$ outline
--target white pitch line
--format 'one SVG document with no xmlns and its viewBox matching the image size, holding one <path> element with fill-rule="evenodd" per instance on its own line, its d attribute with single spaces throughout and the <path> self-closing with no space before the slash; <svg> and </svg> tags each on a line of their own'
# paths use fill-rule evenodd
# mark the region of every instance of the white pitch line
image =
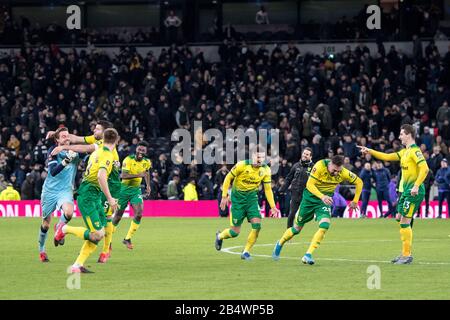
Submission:
<svg viewBox="0 0 450 320">
<path fill-rule="evenodd" d="M 391 261 L 367 260 L 354 259 L 334 258 L 320 258 L 316 260 L 333 261 L 351 262 L 372 263 L 384 263 L 391 264 Z M 230 254 L 239 255 L 242 253 L 232 251 L 232 250 L 245 247 L 241 245 L 240 246 L 236 246 L 222 249 L 221 252 Z M 450 262 L 416 262 L 416 264 L 425 265 L 450 265 Z M 398 240 L 369 240 L 363 241 L 359 240 L 358 242 L 393 242 Z M 255 257 L 272 258 L 272 255 L 253 254 L 251 255 Z M 344 243 L 355 242 L 353 241 L 347 241 L 345 240 L 341 241 L 337 240 L 335 241 L 327 241 L 327 243 Z M 440 239 L 420 239 L 420 241 L 414 241 L 417 242 L 432 242 Z M 300 257 L 281 256 L 280 259 L 293 259 L 298 260 Z M 309 242 L 291 242 L 293 243 L 288 243 L 288 245 L 309 244 Z M 255 244 L 254 247 L 259 246 L 261 247 L 266 246 L 274 246 L 274 244 Z"/>
</svg>

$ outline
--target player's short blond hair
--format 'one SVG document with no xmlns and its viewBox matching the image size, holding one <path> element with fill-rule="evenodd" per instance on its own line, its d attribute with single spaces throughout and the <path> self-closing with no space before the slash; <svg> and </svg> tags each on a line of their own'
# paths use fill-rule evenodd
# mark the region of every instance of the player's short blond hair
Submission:
<svg viewBox="0 0 450 320">
<path fill-rule="evenodd" d="M 104 135 L 103 139 L 105 144 L 110 144 L 117 143 L 119 135 L 116 129 L 113 128 L 109 128 L 104 131 Z"/>
</svg>

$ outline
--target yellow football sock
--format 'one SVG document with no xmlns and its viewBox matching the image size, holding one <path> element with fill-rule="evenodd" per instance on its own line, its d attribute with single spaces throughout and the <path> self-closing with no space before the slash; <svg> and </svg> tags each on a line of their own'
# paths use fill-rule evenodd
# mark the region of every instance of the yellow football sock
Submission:
<svg viewBox="0 0 450 320">
<path fill-rule="evenodd" d="M 413 235 L 412 228 L 408 225 L 401 225 L 400 232 L 402 243 L 402 256 L 411 256 L 411 251 Z"/>
<path fill-rule="evenodd" d="M 313 237 L 312 241 L 306 253 L 308 254 L 312 254 L 319 246 L 324 237 L 325 234 L 327 230 L 328 229 L 320 228 L 319 229 L 315 234 Z"/>
<path fill-rule="evenodd" d="M 74 235 L 81 239 L 85 240 L 89 239 L 89 231 L 87 228 L 83 227 L 75 227 L 67 225 L 66 225 L 63 227 L 64 233 Z"/>
<path fill-rule="evenodd" d="M 246 252 L 250 252 L 251 249 L 256 242 L 260 229 L 252 229 L 249 234 L 248 239 L 247 237 L 247 242 L 244 251 Z"/>
<path fill-rule="evenodd" d="M 133 235 L 137 230 L 139 228 L 140 222 L 138 223 L 133 219 L 131 222 L 131 224 L 127 234 L 125 238 L 126 240 L 130 240 Z"/>
<path fill-rule="evenodd" d="M 83 245 L 81 249 L 80 253 L 75 263 L 76 264 L 80 266 L 83 266 L 88 257 L 96 250 L 97 246 L 95 244 L 88 240 L 86 240 Z"/>
<path fill-rule="evenodd" d="M 108 253 L 109 252 L 109 248 L 112 241 L 113 227 L 112 223 L 111 221 L 107 221 L 107 223 L 105 227 L 105 232 L 104 243 L 102 252 L 104 253 Z"/>
<path fill-rule="evenodd" d="M 229 228 L 228 228 L 224 230 L 219 234 L 219 239 L 222 240 L 230 238 L 233 238 L 237 236 L 238 234 L 233 230 Z"/>
<path fill-rule="evenodd" d="M 288 241 L 293 238 L 295 234 L 292 230 L 294 228 L 288 228 L 284 233 L 280 240 L 279 239 L 279 244 L 282 246 Z"/>
</svg>

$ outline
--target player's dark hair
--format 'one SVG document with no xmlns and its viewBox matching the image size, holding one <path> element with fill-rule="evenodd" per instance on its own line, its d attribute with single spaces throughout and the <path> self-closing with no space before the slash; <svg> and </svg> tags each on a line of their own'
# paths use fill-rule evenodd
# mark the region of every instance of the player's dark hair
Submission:
<svg viewBox="0 0 450 320">
<path fill-rule="evenodd" d="M 341 166 L 344 164 L 344 157 L 340 155 L 336 155 L 331 158 L 331 161 L 334 165 Z"/>
<path fill-rule="evenodd" d="M 302 150 L 305 151 L 309 151 L 312 155 L 313 153 L 313 152 L 312 148 L 308 147 L 306 147 Z"/>
<path fill-rule="evenodd" d="M 407 134 L 410 134 L 414 140 L 415 136 L 415 130 L 413 126 L 409 124 L 404 124 L 401 126 L 401 130 L 405 130 L 403 131 Z"/>
<path fill-rule="evenodd" d="M 117 130 L 113 128 L 109 128 L 104 131 L 104 142 L 105 144 L 109 144 L 116 143 L 118 139 L 119 136 Z"/>
<path fill-rule="evenodd" d="M 98 122 L 97 120 L 97 125 L 103 126 L 101 127 L 105 130 L 111 128 L 113 128 L 113 124 L 109 121 L 105 120 L 99 120 Z"/>
<path fill-rule="evenodd" d="M 59 135 L 60 133 L 65 131 L 69 131 L 67 127 L 61 127 L 56 130 L 54 135 L 55 141 L 58 139 L 59 139 Z"/>
<path fill-rule="evenodd" d="M 137 146 L 142 146 L 148 148 L 149 146 L 148 142 L 144 141 L 140 141 Z"/>
</svg>

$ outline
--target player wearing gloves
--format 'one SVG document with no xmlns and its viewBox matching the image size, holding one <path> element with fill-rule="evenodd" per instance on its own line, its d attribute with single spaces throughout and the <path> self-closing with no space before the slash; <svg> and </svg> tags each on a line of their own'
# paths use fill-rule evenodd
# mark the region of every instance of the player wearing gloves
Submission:
<svg viewBox="0 0 450 320">
<path fill-rule="evenodd" d="M 72 217 L 74 208 L 73 193 L 73 186 L 79 160 L 78 153 L 69 150 L 62 152 L 53 157 L 51 153 L 55 146 L 48 151 L 47 167 L 48 175 L 44 183 L 41 197 L 42 215 L 43 219 L 40 228 L 38 240 L 39 244 L 40 260 L 47 263 L 49 260 L 45 250 L 45 244 L 51 219 L 51 214 L 56 210 L 62 210 L 59 222 L 55 226 L 55 230 L 60 223 L 66 224 Z M 54 137 L 58 146 L 67 145 L 70 143 L 69 136 L 69 132 L 67 128 L 63 127 L 57 130 Z M 64 238 L 60 241 L 55 241 L 55 246 L 64 244 Z"/>
</svg>

